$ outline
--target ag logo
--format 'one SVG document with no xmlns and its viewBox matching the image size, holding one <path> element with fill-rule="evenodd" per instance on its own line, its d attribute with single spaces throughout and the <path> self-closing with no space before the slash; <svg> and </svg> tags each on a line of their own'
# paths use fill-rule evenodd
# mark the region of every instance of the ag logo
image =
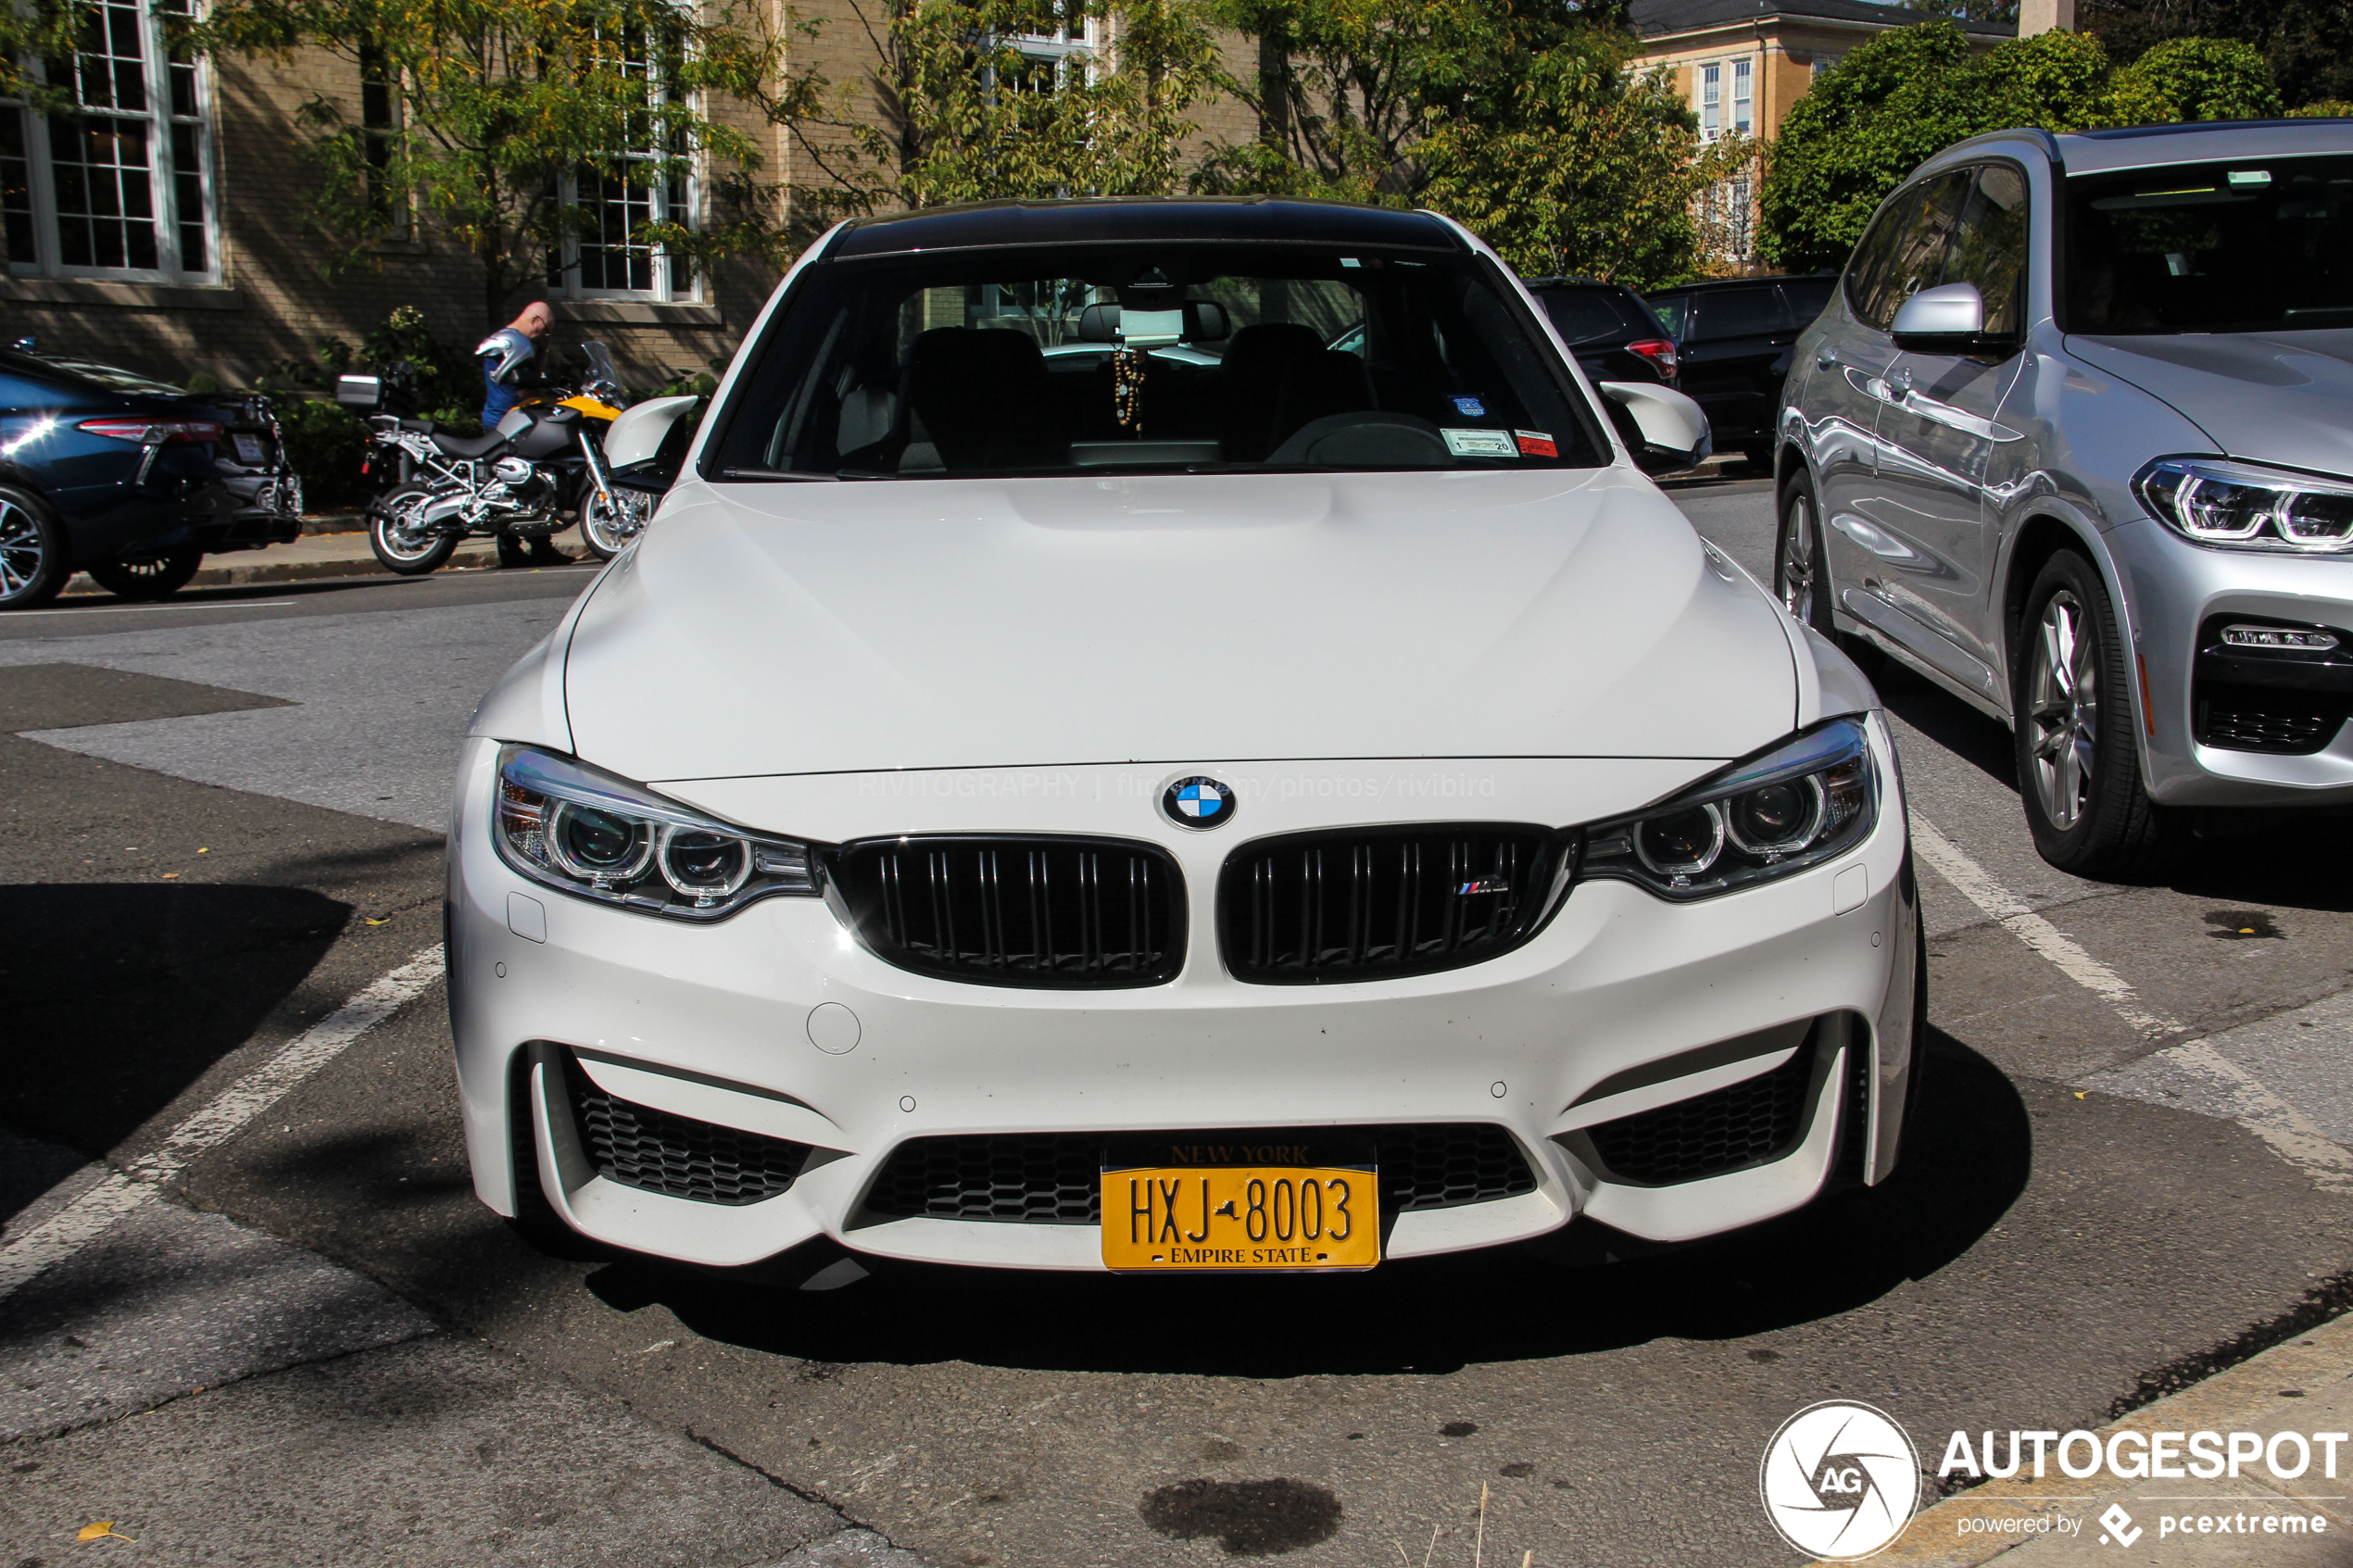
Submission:
<svg viewBox="0 0 2353 1568">
<path fill-rule="evenodd" d="M 1810 1558 L 1851 1562 L 1873 1555 L 1895 1540 L 1911 1518 L 1919 1499 L 1919 1461 L 1906 1433 L 1886 1414 L 1865 1404 L 1827 1400 L 1801 1411 L 1780 1428 L 1768 1446 L 1760 1468 L 1760 1494 L 1769 1520 L 1787 1543 Z"/>
<path fill-rule="evenodd" d="M 1164 814 L 1179 826 L 1195 830 L 1206 830 L 1222 826 L 1234 816 L 1236 804 L 1233 791 L 1222 782 L 1204 776 L 1185 776 L 1169 783 L 1164 790 L 1161 804 Z"/>
</svg>

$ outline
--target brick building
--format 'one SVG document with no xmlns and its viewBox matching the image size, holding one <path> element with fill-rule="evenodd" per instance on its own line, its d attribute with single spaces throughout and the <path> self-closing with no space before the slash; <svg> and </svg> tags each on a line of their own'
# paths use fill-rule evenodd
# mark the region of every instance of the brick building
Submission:
<svg viewBox="0 0 2353 1568">
<path fill-rule="evenodd" d="M 388 240 L 373 246 L 365 265 L 327 277 L 319 264 L 335 247 L 304 220 L 316 179 L 296 113 L 314 94 L 359 125 L 371 113 L 355 63 L 310 50 L 285 63 L 245 56 L 174 62 L 164 50 L 162 17 L 188 0 L 98 0 L 105 53 L 81 56 L 73 86 L 82 112 L 70 119 L 0 105 L 0 222 L 7 265 L 0 276 L 0 338 L 35 337 L 45 350 L 88 355 L 178 381 L 202 370 L 238 386 L 283 358 L 309 359 L 328 337 L 355 344 L 396 305 L 417 305 L 439 338 L 466 347 L 532 295 L 515 295 L 497 321 L 488 320 L 477 263 L 446 241 Z M 732 351 L 776 282 L 773 268 L 738 261 L 702 274 L 625 241 L 631 226 L 666 202 L 695 211 L 700 191 L 576 190 L 566 185 L 564 200 L 598 206 L 602 243 L 569 244 L 545 293 L 555 309 L 559 347 L 592 336 L 609 343 L 632 382 L 651 383 Z M 796 41 L 796 66 L 815 64 L 836 83 L 871 83 L 879 60 L 852 0 L 807 0 L 799 10 L 820 24 L 813 38 Z M 745 106 L 721 103 L 703 109 L 755 136 L 763 149 L 762 178 L 804 182 L 822 177 L 787 134 Z M 1248 107 L 1227 99 L 1201 109 L 1199 141 L 1254 133 Z M 1021 41 L 1043 64 L 1116 42 L 1088 31 Z M 1240 68 L 1244 45 L 1237 38 L 1227 51 Z"/>
<path fill-rule="evenodd" d="M 1672 72 L 1676 88 L 1699 117 L 1703 142 L 1735 133 L 1770 140 L 1793 103 L 1806 94 L 1816 78 L 1855 47 L 1881 32 L 1930 19 L 1927 13 L 1871 0 L 1633 0 L 1629 12 L 1646 66 Z M 1753 176 L 1730 180 L 1710 204 L 1727 263 L 1737 268 L 1750 263 L 1755 232 Z M 2015 25 L 1965 20 L 1957 23 L 1981 51 L 2020 34 Z"/>
</svg>

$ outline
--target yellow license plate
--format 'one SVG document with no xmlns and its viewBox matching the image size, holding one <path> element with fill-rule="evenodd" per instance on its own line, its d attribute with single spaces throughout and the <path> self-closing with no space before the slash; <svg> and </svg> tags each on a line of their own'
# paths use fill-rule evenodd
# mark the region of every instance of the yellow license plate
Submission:
<svg viewBox="0 0 2353 1568">
<path fill-rule="evenodd" d="M 1370 1168 L 1297 1166 L 1185 1166 L 1105 1169 L 1102 1174 L 1102 1258 L 1114 1271 L 1308 1271 L 1371 1269 L 1380 1259 L 1377 1173 Z"/>
</svg>

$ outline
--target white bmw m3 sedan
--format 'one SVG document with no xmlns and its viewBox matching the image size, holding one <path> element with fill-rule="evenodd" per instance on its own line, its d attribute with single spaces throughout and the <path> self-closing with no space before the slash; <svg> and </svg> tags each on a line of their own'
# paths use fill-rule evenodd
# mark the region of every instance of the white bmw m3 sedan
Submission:
<svg viewBox="0 0 2353 1568">
<path fill-rule="evenodd" d="M 1001 203 L 849 222 L 812 247 L 749 334 L 651 524 L 481 704 L 457 778 L 447 878 L 451 1007 L 475 1188 L 502 1215 L 547 1214 L 610 1247 L 723 1268 L 794 1253 L 1083 1272 L 1332 1271 L 1554 1236 L 1680 1242 L 1753 1224 L 1892 1173 L 1915 1074 L 1920 942 L 1897 765 L 1875 695 L 1852 664 L 1695 533 L 1644 472 L 1705 454 L 1695 409 L 1659 387 L 1592 385 L 1495 254 L 1443 218 L 1300 201 Z"/>
</svg>

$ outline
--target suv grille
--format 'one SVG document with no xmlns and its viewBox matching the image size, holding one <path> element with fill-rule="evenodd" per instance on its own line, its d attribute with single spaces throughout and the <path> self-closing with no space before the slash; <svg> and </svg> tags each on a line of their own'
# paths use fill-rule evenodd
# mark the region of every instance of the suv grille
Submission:
<svg viewBox="0 0 2353 1568">
<path fill-rule="evenodd" d="M 1809 1046 L 1797 1050 L 1787 1062 L 1762 1075 L 1675 1103 L 1592 1126 L 1587 1135 L 1611 1176 L 1630 1184 L 1659 1186 L 1698 1179 L 1775 1160 L 1794 1148 L 1804 1131 L 1808 1084 L 1817 1051 Z"/>
<path fill-rule="evenodd" d="M 1309 984 L 1390 979 L 1455 968 L 1493 958 L 1529 940 L 1554 906 L 1567 842 L 1543 829 L 1506 824 L 1466 824 L 1318 832 L 1260 840 L 1241 847 L 1226 861 L 1218 889 L 1218 927 L 1227 965 L 1237 979 L 1256 984 Z"/>
<path fill-rule="evenodd" d="M 1040 1223 L 1099 1224 L 1101 1173 L 1106 1141 L 1100 1134 L 1063 1134 L 928 1137 L 910 1140 L 894 1151 L 868 1194 L 864 1207 L 879 1215 Z M 1370 1139 L 1375 1146 L 1384 1213 L 1453 1207 L 1516 1196 L 1536 1190 L 1536 1178 L 1515 1139 L 1501 1127 L 1480 1123 L 1336 1129 Z M 1225 1135 L 1169 1134 L 1172 1141 Z"/>
<path fill-rule="evenodd" d="M 872 952 L 901 969 L 961 981 L 1031 987 L 1104 988 L 1161 985 L 1176 977 L 1184 959 L 1186 909 L 1181 876 L 1166 852 L 1140 843 L 1077 837 L 932 836 L 868 841 L 837 851 L 831 872 L 857 933 Z"/>
<path fill-rule="evenodd" d="M 601 1176 L 620 1184 L 676 1198 L 730 1206 L 756 1203 L 781 1194 L 790 1188 L 811 1151 L 808 1146 L 693 1120 L 627 1101 L 606 1093 L 567 1059 L 565 1072 L 572 1110 L 590 1160 Z"/>
</svg>

